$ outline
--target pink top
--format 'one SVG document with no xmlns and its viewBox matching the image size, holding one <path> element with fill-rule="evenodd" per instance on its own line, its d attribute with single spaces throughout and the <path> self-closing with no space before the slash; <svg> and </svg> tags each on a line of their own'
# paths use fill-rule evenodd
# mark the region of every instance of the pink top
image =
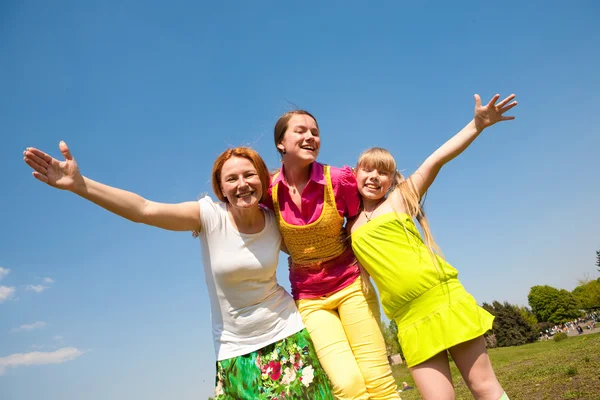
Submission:
<svg viewBox="0 0 600 400">
<path fill-rule="evenodd" d="M 336 258 L 310 268 L 294 268 L 290 259 L 290 280 L 293 296 L 296 300 L 306 298 L 316 298 L 336 292 L 352 284 L 360 275 L 360 271 L 350 246 L 343 254 Z M 309 180 L 301 195 L 301 210 L 296 205 L 289 194 L 289 187 L 285 179 L 283 165 L 281 172 L 271 183 L 265 205 L 273 210 L 272 191 L 273 185 L 278 184 L 278 196 L 282 218 L 289 224 L 300 226 L 312 223 L 318 219 L 323 209 L 325 192 L 327 185 L 323 164 L 315 162 L 311 166 L 311 171 Z M 330 173 L 337 209 L 341 216 L 351 218 L 357 215 L 360 210 L 360 198 L 357 187 L 356 179 L 350 167 L 340 168 L 330 167 Z"/>
<path fill-rule="evenodd" d="M 301 211 L 293 201 L 289 193 L 289 187 L 285 179 L 284 169 L 282 165 L 281 172 L 271 183 L 264 205 L 273 210 L 272 193 L 272 188 L 275 184 L 280 183 L 280 187 L 278 195 L 282 216 L 288 224 L 303 226 L 316 221 L 321 214 L 324 202 L 324 191 L 327 183 L 324 174 L 324 165 L 314 161 L 312 165 L 309 180 L 301 195 Z M 356 216 L 360 210 L 360 198 L 357 187 L 356 179 L 350 167 L 346 166 L 341 168 L 330 167 L 330 172 L 337 208 L 340 215 L 349 218 Z M 282 184 L 287 190 L 281 189 Z"/>
</svg>

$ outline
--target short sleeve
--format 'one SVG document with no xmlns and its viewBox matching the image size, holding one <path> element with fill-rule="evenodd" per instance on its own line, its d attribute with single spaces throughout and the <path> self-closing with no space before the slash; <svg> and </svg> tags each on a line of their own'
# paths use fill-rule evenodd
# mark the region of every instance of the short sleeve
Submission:
<svg viewBox="0 0 600 400">
<path fill-rule="evenodd" d="M 200 234 L 204 233 L 208 233 L 214 230 L 220 223 L 223 217 L 223 209 L 221 203 L 216 203 L 208 196 L 206 196 L 201 199 L 198 202 L 200 209 L 200 219 L 202 228 Z"/>
<path fill-rule="evenodd" d="M 356 178 L 352 170 L 349 166 L 345 166 L 340 168 L 331 167 L 331 177 L 338 210 L 343 213 L 346 218 L 351 218 L 357 215 L 360 210 L 360 196 L 358 191 Z"/>
</svg>

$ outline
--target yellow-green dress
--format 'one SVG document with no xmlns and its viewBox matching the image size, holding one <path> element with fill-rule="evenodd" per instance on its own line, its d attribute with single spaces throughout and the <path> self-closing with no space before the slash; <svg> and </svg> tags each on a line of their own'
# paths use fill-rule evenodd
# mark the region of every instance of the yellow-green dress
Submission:
<svg viewBox="0 0 600 400">
<path fill-rule="evenodd" d="M 410 215 L 391 212 L 377 217 L 357 228 L 352 234 L 352 247 L 357 258 L 361 264 L 371 276 L 378 288 L 385 314 L 398 325 L 398 337 L 408 367 L 416 366 L 443 351 L 460 343 L 479 337 L 492 328 L 493 316 L 477 305 L 476 301 L 464 288 L 458 279 L 458 271 L 442 258 L 437 256 L 437 267 Z"/>
</svg>

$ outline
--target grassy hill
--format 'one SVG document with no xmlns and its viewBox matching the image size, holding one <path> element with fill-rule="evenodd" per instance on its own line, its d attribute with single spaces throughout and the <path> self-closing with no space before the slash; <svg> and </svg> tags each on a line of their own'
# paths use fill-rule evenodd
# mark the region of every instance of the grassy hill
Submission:
<svg viewBox="0 0 600 400">
<path fill-rule="evenodd" d="M 513 347 L 490 349 L 489 353 L 498 378 L 511 400 L 565 399 L 600 400 L 600 333 L 571 337 L 557 343 L 551 340 Z M 451 363 L 454 382 L 458 399 L 473 399 L 455 366 Z M 414 386 L 414 381 L 405 365 L 393 366 L 394 375 L 400 387 L 401 382 L 405 381 Z M 403 400 L 421 399 L 417 390 L 411 390 L 402 393 Z"/>
</svg>

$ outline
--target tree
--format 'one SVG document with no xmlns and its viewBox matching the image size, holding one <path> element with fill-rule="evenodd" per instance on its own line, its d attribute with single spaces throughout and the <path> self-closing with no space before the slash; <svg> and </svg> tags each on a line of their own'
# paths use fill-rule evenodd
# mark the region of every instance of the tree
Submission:
<svg viewBox="0 0 600 400">
<path fill-rule="evenodd" d="M 532 329 L 537 332 L 538 325 L 538 321 L 534 314 L 533 313 L 528 307 L 523 306 L 519 307 L 518 307 L 521 314 L 523 318 Z"/>
<path fill-rule="evenodd" d="M 558 302 L 558 289 L 546 285 L 544 286 L 533 286 L 530 290 L 528 297 L 528 301 L 533 313 L 539 321 L 544 322 L 549 321 L 549 319 Z"/>
<path fill-rule="evenodd" d="M 398 340 L 398 330 L 396 322 L 393 319 L 387 326 L 383 321 L 381 324 L 382 332 L 386 346 L 387 353 L 388 355 L 399 354 L 403 355 L 401 347 Z"/>
<path fill-rule="evenodd" d="M 559 323 L 563 323 L 572 320 L 581 316 L 581 304 L 578 298 L 570 292 L 566 290 L 562 289 L 559 292 L 559 299 L 560 301 L 558 307 L 557 307 L 548 322 Z"/>
<path fill-rule="evenodd" d="M 574 296 L 578 299 L 583 309 L 588 309 L 593 307 L 600 306 L 600 277 L 596 280 L 591 280 L 588 278 L 584 278 L 586 279 L 579 280 L 579 284 L 572 292 Z"/>
<path fill-rule="evenodd" d="M 502 347 L 518 345 L 529 343 L 536 341 L 538 337 L 537 321 L 530 310 L 513 305 L 506 302 L 502 303 L 495 301 L 491 304 L 483 303 L 483 308 L 495 316 L 493 327 L 493 332 L 498 347 Z"/>
<path fill-rule="evenodd" d="M 529 304 L 533 313 L 537 319 L 541 322 L 562 323 L 571 320 L 580 316 L 580 303 L 577 297 L 573 294 L 563 289 L 560 290 L 547 285 L 542 286 L 533 286 L 530 290 L 528 297 Z"/>
</svg>

